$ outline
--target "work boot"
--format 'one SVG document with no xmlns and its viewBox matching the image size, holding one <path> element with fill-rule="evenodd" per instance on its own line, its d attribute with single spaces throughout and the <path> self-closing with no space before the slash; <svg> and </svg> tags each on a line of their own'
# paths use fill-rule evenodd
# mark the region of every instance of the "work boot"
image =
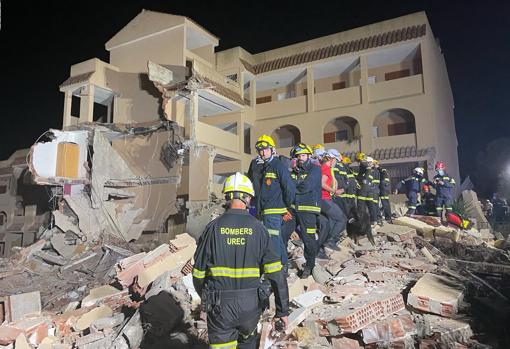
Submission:
<svg viewBox="0 0 510 349">
<path fill-rule="evenodd" d="M 302 279 L 307 279 L 312 273 L 312 268 L 305 266 L 301 273 L 299 277 Z"/>
<path fill-rule="evenodd" d="M 289 266 L 287 262 L 286 264 L 283 264 L 283 266 L 282 270 L 284 274 L 285 278 L 287 278 L 289 274 L 288 273 Z"/>
<path fill-rule="evenodd" d="M 323 248 L 321 248 L 318 253 L 316 257 L 316 258 L 325 260 L 329 259 L 329 257 L 326 253 Z"/>
</svg>

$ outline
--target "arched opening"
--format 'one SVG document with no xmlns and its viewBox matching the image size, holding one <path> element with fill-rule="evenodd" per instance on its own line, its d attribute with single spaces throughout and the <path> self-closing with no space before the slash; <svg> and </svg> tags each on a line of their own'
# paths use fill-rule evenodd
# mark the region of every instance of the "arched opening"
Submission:
<svg viewBox="0 0 510 349">
<path fill-rule="evenodd" d="M 277 148 L 284 148 L 291 147 L 296 144 L 301 142 L 301 136 L 300 132 L 298 128 L 292 125 L 283 125 L 275 130 L 271 135 L 276 143 Z"/>
<path fill-rule="evenodd" d="M 323 141 L 326 145 L 328 143 L 343 142 L 352 142 L 360 139 L 360 128 L 359 124 L 357 120 L 351 117 L 347 116 L 341 116 L 343 117 L 338 117 L 330 121 L 324 128 L 323 137 Z"/>
<path fill-rule="evenodd" d="M 379 114 L 374 121 L 373 128 L 373 133 L 374 137 L 383 137 L 400 135 L 407 134 L 412 134 L 416 132 L 415 119 L 414 115 L 409 110 L 397 108 L 395 109 L 390 109 Z"/>
</svg>

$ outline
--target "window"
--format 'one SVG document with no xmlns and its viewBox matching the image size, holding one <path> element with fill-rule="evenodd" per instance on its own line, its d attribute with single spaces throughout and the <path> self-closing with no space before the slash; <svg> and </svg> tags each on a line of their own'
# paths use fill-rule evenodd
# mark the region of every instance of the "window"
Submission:
<svg viewBox="0 0 510 349">
<path fill-rule="evenodd" d="M 74 117 L 79 117 L 80 115 L 80 104 L 81 100 L 80 97 L 74 95 L 72 96 L 71 105 L 71 115 Z"/>
<path fill-rule="evenodd" d="M 258 97 L 256 100 L 256 104 L 260 104 L 267 103 L 272 101 L 272 96 L 266 96 L 262 97 Z"/>
<path fill-rule="evenodd" d="M 337 142 L 344 141 L 348 140 L 348 131 L 346 130 L 340 130 L 336 132 L 335 133 L 335 141 Z"/>
<path fill-rule="evenodd" d="M 367 80 L 368 84 L 375 84 L 376 82 L 376 76 L 369 76 Z"/>
<path fill-rule="evenodd" d="M 388 125 L 388 136 L 400 135 L 405 134 L 414 133 L 415 131 L 413 126 L 415 126 L 413 124 L 409 123 L 394 123 L 396 124 L 392 124 Z"/>
<path fill-rule="evenodd" d="M 107 120 L 108 116 L 108 110 L 107 106 L 104 105 L 99 103 L 94 102 L 93 109 L 93 121 L 98 122 L 105 123 L 109 120 Z"/>
<path fill-rule="evenodd" d="M 406 69 L 402 70 L 385 73 L 385 79 L 386 81 L 390 80 L 397 79 L 405 77 L 410 76 L 410 71 L 409 69 Z"/>
<path fill-rule="evenodd" d="M 332 84 L 332 90 L 337 90 L 346 88 L 346 82 L 344 81 L 339 81 L 341 82 L 336 82 Z"/>
<path fill-rule="evenodd" d="M 336 135 L 335 137 L 335 132 L 327 132 L 329 133 L 324 133 L 323 137 L 324 143 L 334 143 L 335 141 Z"/>
<path fill-rule="evenodd" d="M 292 91 L 288 91 L 280 93 L 277 96 L 277 100 L 279 101 L 295 97 L 296 95 L 295 90 L 290 90 Z"/>
<path fill-rule="evenodd" d="M 0 185 L 0 194 L 5 194 L 7 191 L 7 186 L 5 185 Z"/>
</svg>

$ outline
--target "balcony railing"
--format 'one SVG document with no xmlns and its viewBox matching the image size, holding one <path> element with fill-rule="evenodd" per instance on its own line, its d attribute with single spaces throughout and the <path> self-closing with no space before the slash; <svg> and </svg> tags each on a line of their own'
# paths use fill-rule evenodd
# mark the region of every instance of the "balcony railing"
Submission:
<svg viewBox="0 0 510 349">
<path fill-rule="evenodd" d="M 298 114 L 306 112 L 306 95 L 297 97 L 266 103 L 256 105 L 256 116 L 258 120 L 271 118 L 288 115 Z"/>
<path fill-rule="evenodd" d="M 330 149 L 332 148 L 337 150 L 341 153 L 346 152 L 357 152 L 361 150 L 361 144 L 359 139 L 351 141 L 340 141 L 332 143 L 325 143 L 324 145 L 326 149 Z"/>
<path fill-rule="evenodd" d="M 415 95 L 423 93 L 423 78 L 421 74 L 415 75 L 393 80 L 380 82 L 375 84 L 368 84 L 368 96 L 369 102 L 374 102 L 384 100 Z"/>
<path fill-rule="evenodd" d="M 239 152 L 239 141 L 238 136 L 211 125 L 201 122 L 197 122 L 196 129 L 196 133 L 197 139 L 199 143 L 212 145 L 216 147 L 220 148 L 234 152 Z"/>
<path fill-rule="evenodd" d="M 357 105 L 361 103 L 361 91 L 360 86 L 356 86 L 347 88 L 318 93 L 314 95 L 315 101 L 315 109 L 319 111 L 322 110 L 332 109 L 342 107 Z"/>
<path fill-rule="evenodd" d="M 386 149 L 395 147 L 412 146 L 417 146 L 416 137 L 416 133 L 411 133 L 409 134 L 405 134 L 392 136 L 378 137 L 373 139 L 373 145 L 374 149 Z"/>
</svg>

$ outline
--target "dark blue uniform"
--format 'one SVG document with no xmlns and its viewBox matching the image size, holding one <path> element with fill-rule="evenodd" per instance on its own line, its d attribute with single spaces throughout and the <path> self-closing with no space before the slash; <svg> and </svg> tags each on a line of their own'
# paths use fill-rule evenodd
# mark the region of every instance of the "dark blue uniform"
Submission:
<svg viewBox="0 0 510 349">
<path fill-rule="evenodd" d="M 408 210 L 407 214 L 410 215 L 415 213 L 418 200 L 418 193 L 421 191 L 422 185 L 427 184 L 428 180 L 422 177 L 423 176 L 414 175 L 398 183 L 397 190 L 402 191 L 400 190 L 404 189 L 408 199 Z"/>
<path fill-rule="evenodd" d="M 312 270 L 315 265 L 315 259 L 317 255 L 319 247 L 318 240 L 318 218 L 321 209 L 320 205 L 321 197 L 321 180 L 322 176 L 320 168 L 314 165 L 309 160 L 301 166 L 298 165 L 291 173 L 291 177 L 295 183 L 296 188 L 295 203 L 293 208 L 293 212 L 296 217 L 296 222 L 299 227 L 299 232 L 304 244 L 304 254 L 306 261 L 306 266 Z M 284 242 L 288 241 L 285 238 Z"/>
<path fill-rule="evenodd" d="M 453 189 L 456 184 L 455 180 L 447 174 L 445 173 L 442 175 L 437 174 L 434 178 L 433 185 L 436 190 L 436 204 L 437 216 L 442 217 L 443 207 L 445 207 L 448 212 L 452 211 L 453 197 Z M 443 184 L 439 184 L 440 181 Z"/>
<path fill-rule="evenodd" d="M 389 175 L 386 169 L 379 167 L 380 181 L 379 187 L 380 191 L 380 198 L 384 216 L 385 220 L 391 220 L 391 206 L 389 200 L 389 196 L 391 192 L 391 184 L 390 180 Z"/>
</svg>

